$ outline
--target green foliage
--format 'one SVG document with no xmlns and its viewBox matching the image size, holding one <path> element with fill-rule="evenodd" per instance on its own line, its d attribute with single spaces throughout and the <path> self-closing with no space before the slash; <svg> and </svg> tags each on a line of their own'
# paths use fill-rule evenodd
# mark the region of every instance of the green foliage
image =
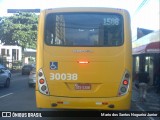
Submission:
<svg viewBox="0 0 160 120">
<path fill-rule="evenodd" d="M 34 13 L 19 13 L 17 14 L 12 15 L 14 16 L 4 17 L 0 18 L 0 39 L 3 44 L 4 42 L 4 45 L 16 45 L 20 46 L 24 49 L 25 48 L 36 48 L 37 34 L 38 16 Z"/>
</svg>

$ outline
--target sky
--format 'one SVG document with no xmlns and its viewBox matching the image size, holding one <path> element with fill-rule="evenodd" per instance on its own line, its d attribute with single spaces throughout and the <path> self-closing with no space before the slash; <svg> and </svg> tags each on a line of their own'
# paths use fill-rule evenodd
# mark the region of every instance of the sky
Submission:
<svg viewBox="0 0 160 120">
<path fill-rule="evenodd" d="M 24 0 L 0 0 L 0 7 L 1 11 L 3 8 L 3 13 L 5 9 L 14 9 L 18 8 L 20 9 L 35 8 L 39 8 L 43 9 L 47 8 L 62 7 L 76 7 L 78 6 L 87 7 L 85 6 L 96 7 L 94 6 L 99 7 L 97 6 L 104 7 L 114 7 L 125 8 L 130 9 L 131 12 L 134 11 L 136 5 L 137 6 L 142 0 Z"/>
<path fill-rule="evenodd" d="M 7 9 L 44 9 L 48 8 L 67 7 L 103 7 L 122 8 L 128 10 L 130 14 L 131 18 L 131 23 L 133 35 L 134 37 L 137 27 L 153 30 L 157 30 L 160 29 L 159 18 L 160 20 L 160 0 L 0 0 L 0 16 L 4 16 L 8 15 L 7 13 Z"/>
</svg>

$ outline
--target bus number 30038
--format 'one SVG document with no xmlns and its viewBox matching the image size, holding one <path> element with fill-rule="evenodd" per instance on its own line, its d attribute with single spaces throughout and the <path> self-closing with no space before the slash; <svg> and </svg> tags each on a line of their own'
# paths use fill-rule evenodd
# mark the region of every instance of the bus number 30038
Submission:
<svg viewBox="0 0 160 120">
<path fill-rule="evenodd" d="M 50 73 L 50 80 L 77 80 L 78 78 L 78 74 L 74 73 L 73 74 L 69 73 Z"/>
</svg>

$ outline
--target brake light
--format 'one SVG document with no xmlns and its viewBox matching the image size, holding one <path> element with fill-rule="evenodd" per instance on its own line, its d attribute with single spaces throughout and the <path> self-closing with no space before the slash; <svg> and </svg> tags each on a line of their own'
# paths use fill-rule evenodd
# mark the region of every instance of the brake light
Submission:
<svg viewBox="0 0 160 120">
<path fill-rule="evenodd" d="M 128 81 L 126 80 L 124 80 L 123 83 L 123 85 L 128 85 Z"/>
<path fill-rule="evenodd" d="M 83 64 L 88 64 L 90 62 L 86 61 L 78 61 L 78 63 Z"/>
<path fill-rule="evenodd" d="M 38 86 L 39 90 L 42 94 L 49 95 L 49 92 L 47 82 L 45 78 L 45 76 L 42 69 L 41 68 L 38 72 Z"/>
<path fill-rule="evenodd" d="M 39 82 L 40 84 L 44 84 L 44 79 L 40 79 Z"/>
</svg>

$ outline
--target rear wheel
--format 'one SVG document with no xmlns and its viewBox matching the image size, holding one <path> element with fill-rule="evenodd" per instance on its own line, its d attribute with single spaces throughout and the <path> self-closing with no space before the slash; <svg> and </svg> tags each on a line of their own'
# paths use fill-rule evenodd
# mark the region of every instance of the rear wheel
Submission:
<svg viewBox="0 0 160 120">
<path fill-rule="evenodd" d="M 4 86 L 5 88 L 9 88 L 10 84 L 10 79 L 8 78 L 5 83 Z"/>
</svg>

